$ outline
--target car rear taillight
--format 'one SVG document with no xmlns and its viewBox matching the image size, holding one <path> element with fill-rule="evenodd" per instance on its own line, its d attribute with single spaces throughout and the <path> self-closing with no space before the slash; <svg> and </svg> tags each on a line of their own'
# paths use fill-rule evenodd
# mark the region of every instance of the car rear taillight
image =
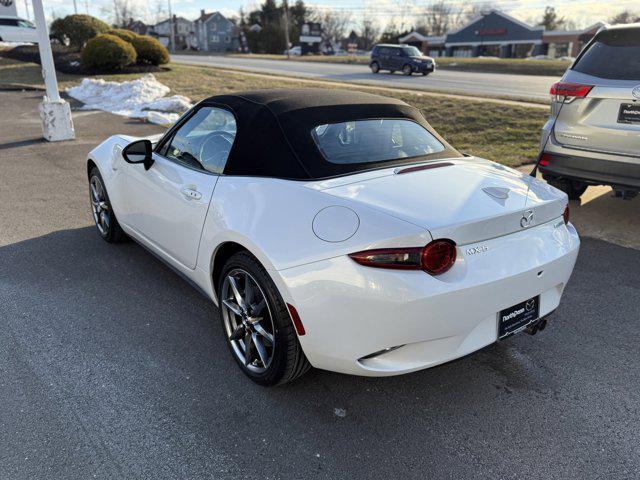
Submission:
<svg viewBox="0 0 640 480">
<path fill-rule="evenodd" d="M 449 270 L 455 262 L 456 258 L 456 250 L 455 243 L 450 240 L 436 240 L 429 243 L 424 249 L 422 253 L 422 268 L 428 273 L 435 275 L 441 274 Z"/>
<path fill-rule="evenodd" d="M 377 268 L 408 270 L 422 270 L 432 275 L 442 274 L 450 269 L 456 261 L 456 247 L 454 242 L 450 240 L 436 240 L 431 242 L 423 248 L 417 247 L 395 248 L 367 250 L 350 254 L 349 257 L 361 265 Z"/>
<path fill-rule="evenodd" d="M 550 90 L 551 95 L 558 97 L 567 97 L 582 98 L 586 97 L 589 92 L 593 89 L 593 85 L 589 85 L 579 84 L 567 82 L 558 82 L 553 84 Z"/>
<path fill-rule="evenodd" d="M 563 217 L 565 225 L 566 225 L 569 223 L 570 219 L 570 209 L 568 204 L 567 204 L 563 213 Z"/>
<path fill-rule="evenodd" d="M 545 167 L 549 165 L 551 160 L 551 155 L 547 153 L 544 153 L 541 157 L 539 164 L 541 166 Z"/>
</svg>

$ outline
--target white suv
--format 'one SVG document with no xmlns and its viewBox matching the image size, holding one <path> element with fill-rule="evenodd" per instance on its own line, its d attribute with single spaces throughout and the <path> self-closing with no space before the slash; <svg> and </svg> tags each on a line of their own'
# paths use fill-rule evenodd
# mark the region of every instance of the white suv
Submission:
<svg viewBox="0 0 640 480">
<path fill-rule="evenodd" d="M 553 96 L 552 115 L 543 130 L 542 143 L 545 150 L 540 161 L 540 171 L 548 182 L 566 192 L 570 198 L 577 199 L 589 185 L 609 185 L 613 187 L 617 195 L 626 198 L 634 197 L 640 190 L 640 23 L 604 28 L 591 40 L 562 78 L 551 90 Z"/>
<path fill-rule="evenodd" d="M 37 43 L 37 37 L 35 25 L 30 21 L 14 16 L 0 16 L 0 41 L 9 42 L 14 42 Z"/>
</svg>

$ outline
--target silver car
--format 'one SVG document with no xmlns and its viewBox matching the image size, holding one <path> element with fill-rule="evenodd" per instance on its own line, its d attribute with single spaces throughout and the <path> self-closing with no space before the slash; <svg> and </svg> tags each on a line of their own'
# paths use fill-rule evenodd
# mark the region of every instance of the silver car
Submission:
<svg viewBox="0 0 640 480">
<path fill-rule="evenodd" d="M 540 161 L 540 170 L 544 178 L 551 184 L 564 191 L 573 199 L 579 198 L 589 185 L 611 185 L 618 196 L 630 199 L 640 191 L 640 23 L 610 27 L 600 30 L 586 46 L 560 81 L 552 86 L 552 113 L 542 132 L 542 147 L 544 151 Z"/>
</svg>

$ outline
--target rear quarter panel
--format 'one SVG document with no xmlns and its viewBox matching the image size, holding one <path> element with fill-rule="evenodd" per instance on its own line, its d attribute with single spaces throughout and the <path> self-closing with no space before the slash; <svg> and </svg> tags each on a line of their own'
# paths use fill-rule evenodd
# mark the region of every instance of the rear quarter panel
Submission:
<svg viewBox="0 0 640 480">
<path fill-rule="evenodd" d="M 198 261 L 198 267 L 213 272 L 213 261 L 217 248 L 226 242 L 237 242 L 254 254 L 267 270 L 274 272 L 370 248 L 402 246 L 425 246 L 431 239 L 429 232 L 423 228 L 344 199 L 339 199 L 308 187 L 302 182 L 263 178 L 222 176 L 217 184 L 204 227 Z M 314 218 L 319 211 L 330 206 L 344 206 L 354 211 L 360 220 L 358 230 L 348 239 L 338 242 L 328 242 L 316 237 L 312 227 Z M 271 274 L 278 285 L 279 275 Z M 281 292 L 286 299 L 286 294 L 281 287 Z"/>
</svg>

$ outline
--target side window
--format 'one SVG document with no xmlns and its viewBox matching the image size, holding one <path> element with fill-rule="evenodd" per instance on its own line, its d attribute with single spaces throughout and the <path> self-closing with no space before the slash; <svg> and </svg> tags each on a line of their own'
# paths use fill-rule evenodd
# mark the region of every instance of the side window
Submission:
<svg viewBox="0 0 640 480">
<path fill-rule="evenodd" d="M 226 163 L 236 135 L 236 121 L 232 113 L 224 109 L 212 107 L 202 107 L 177 130 L 170 141 L 163 147 L 160 153 L 168 158 L 191 168 L 201 169 L 218 174 L 222 173 Z"/>
<path fill-rule="evenodd" d="M 0 19 L 0 26 L 18 26 L 18 21 L 14 19 Z"/>
</svg>

